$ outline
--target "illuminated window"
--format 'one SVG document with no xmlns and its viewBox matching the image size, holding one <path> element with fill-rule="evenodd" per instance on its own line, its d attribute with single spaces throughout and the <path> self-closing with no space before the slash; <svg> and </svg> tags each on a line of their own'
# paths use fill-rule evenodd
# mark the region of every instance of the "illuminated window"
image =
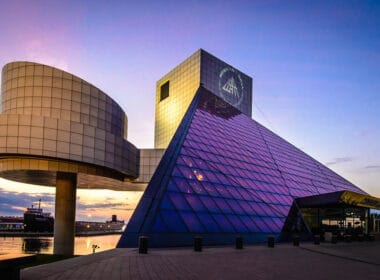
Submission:
<svg viewBox="0 0 380 280">
<path fill-rule="evenodd" d="M 168 96 L 169 98 L 169 81 L 167 81 L 167 82 L 162 85 L 161 84 L 160 93 L 160 101 L 161 101 L 167 98 Z"/>
</svg>

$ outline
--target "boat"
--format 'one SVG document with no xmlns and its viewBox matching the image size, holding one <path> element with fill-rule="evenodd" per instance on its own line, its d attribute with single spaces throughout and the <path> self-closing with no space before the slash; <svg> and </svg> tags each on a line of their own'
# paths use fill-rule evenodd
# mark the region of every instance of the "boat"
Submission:
<svg viewBox="0 0 380 280">
<path fill-rule="evenodd" d="M 106 221 L 106 225 L 109 230 L 113 230 L 115 231 L 119 230 L 123 230 L 125 225 L 125 224 L 124 220 L 117 220 L 117 215 L 112 215 L 112 217 L 110 221 Z"/>
<path fill-rule="evenodd" d="M 116 215 L 112 215 L 112 219 L 108 221 L 104 222 L 100 222 L 80 221 L 76 221 L 75 226 L 76 224 L 76 228 L 75 230 L 76 234 L 97 233 L 116 233 L 121 232 L 124 230 L 125 224 L 124 220 L 117 220 L 117 216 Z"/>
<path fill-rule="evenodd" d="M 43 210 L 41 207 L 41 199 L 40 199 L 38 204 L 38 208 L 34 208 L 34 206 L 32 203 L 32 207 L 28 208 L 27 209 L 24 213 L 24 232 L 49 232 L 49 233 L 54 231 L 54 219 L 51 215 L 51 213 L 43 212 Z"/>
<path fill-rule="evenodd" d="M 8 232 L 23 231 L 27 234 L 41 233 L 45 234 L 52 234 L 54 231 L 54 217 L 49 212 L 44 212 L 41 206 L 41 198 L 38 203 L 38 208 L 34 207 L 34 205 L 28 207 L 24 213 L 23 217 L 16 218 L 12 217 L 0 217 L 0 232 Z M 75 221 L 75 234 L 78 235 L 95 234 L 93 235 L 102 234 L 120 233 L 125 229 L 125 224 L 124 220 L 118 220 L 116 215 L 112 215 L 112 219 L 105 222 L 79 221 Z"/>
</svg>

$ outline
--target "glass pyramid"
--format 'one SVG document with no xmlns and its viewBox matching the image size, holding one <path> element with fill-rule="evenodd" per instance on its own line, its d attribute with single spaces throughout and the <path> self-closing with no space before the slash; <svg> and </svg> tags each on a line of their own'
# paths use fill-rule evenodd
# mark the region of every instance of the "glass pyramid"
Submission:
<svg viewBox="0 0 380 280">
<path fill-rule="evenodd" d="M 346 190 L 366 194 L 361 190 L 306 154 L 202 87 L 200 87 L 173 138 L 123 234 L 117 247 L 136 247 L 138 243 L 138 236 L 149 236 L 149 247 L 181 246 L 192 245 L 194 236 L 202 236 L 204 244 L 212 245 L 234 243 L 236 236 L 242 236 L 246 243 L 264 242 L 269 234 L 278 239 L 295 198 Z"/>
</svg>

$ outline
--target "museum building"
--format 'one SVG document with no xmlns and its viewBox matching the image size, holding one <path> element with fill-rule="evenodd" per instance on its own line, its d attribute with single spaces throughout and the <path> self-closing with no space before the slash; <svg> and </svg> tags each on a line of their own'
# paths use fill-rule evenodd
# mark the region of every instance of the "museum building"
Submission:
<svg viewBox="0 0 380 280">
<path fill-rule="evenodd" d="M 233 244 L 238 235 L 248 243 L 266 242 L 268 236 L 274 236 L 276 240 L 289 240 L 294 233 L 309 239 L 315 234 L 332 233 L 346 235 L 365 234 L 372 230 L 369 215 L 369 208 L 380 208 L 380 199 L 371 196 L 251 118 L 252 98 L 252 79 L 237 69 L 201 49 L 187 59 L 157 82 L 155 147 L 167 148 L 117 247 L 137 247 L 139 236 L 147 236 L 151 247 L 181 246 L 192 245 L 195 236 L 202 237 L 205 245 Z"/>
<path fill-rule="evenodd" d="M 127 116 L 118 104 L 102 91 L 89 83 L 67 72 L 42 64 L 27 62 L 13 62 L 5 65 L 2 72 L 0 128 L 0 176 L 16 181 L 57 187 L 54 253 L 73 254 L 73 248 L 76 188 L 106 188 L 118 190 L 144 190 L 142 197 L 117 247 L 136 247 L 140 236 L 148 236 L 150 246 L 159 247 L 192 245 L 194 236 L 202 237 L 205 245 L 232 244 L 239 235 L 248 243 L 264 242 L 270 234 L 277 240 L 286 240 L 295 233 L 307 238 L 319 233 L 330 232 L 352 235 L 367 234 L 373 230 L 369 209 L 380 209 L 380 199 L 371 196 L 251 118 L 252 102 L 252 78 L 205 51 L 200 49 L 159 80 L 156 85 L 155 130 L 155 149 L 139 149 L 127 140 Z"/>
</svg>

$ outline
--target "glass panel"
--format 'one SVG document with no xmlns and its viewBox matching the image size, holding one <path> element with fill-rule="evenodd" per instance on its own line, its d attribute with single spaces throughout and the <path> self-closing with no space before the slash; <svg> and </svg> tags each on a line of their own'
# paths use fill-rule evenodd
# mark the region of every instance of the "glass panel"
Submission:
<svg viewBox="0 0 380 280">
<path fill-rule="evenodd" d="M 179 165 L 186 165 L 186 164 L 183 159 L 182 156 L 179 156 L 177 159 L 177 160 L 176 164 Z"/>
<path fill-rule="evenodd" d="M 258 203 L 253 202 L 249 203 L 249 204 L 253 210 L 254 210 L 257 215 L 262 216 L 266 215 L 266 212 L 262 209 L 261 205 L 263 205 Z"/>
<path fill-rule="evenodd" d="M 243 199 L 243 198 L 240 194 L 236 189 L 235 187 L 230 187 L 228 190 L 235 199 Z"/>
<path fill-rule="evenodd" d="M 242 215 L 246 214 L 245 213 L 245 212 L 240 206 L 236 200 L 228 199 L 226 199 L 226 201 L 230 207 L 231 207 L 235 214 Z"/>
<path fill-rule="evenodd" d="M 264 217 L 263 216 L 262 221 L 267 225 L 268 231 L 273 232 L 275 232 L 279 230 L 278 227 L 278 225 L 273 222 L 272 218 L 268 217 Z"/>
<path fill-rule="evenodd" d="M 178 168 L 182 174 L 183 177 L 187 179 L 196 179 L 191 169 L 187 167 L 183 166 L 178 166 Z"/>
<path fill-rule="evenodd" d="M 234 227 L 237 232 L 246 232 L 248 231 L 246 227 L 244 225 L 236 215 L 226 215 L 226 216 Z"/>
<path fill-rule="evenodd" d="M 193 158 L 193 161 L 198 168 L 204 169 L 208 169 L 207 165 L 206 165 L 205 161 L 199 158 Z"/>
<path fill-rule="evenodd" d="M 214 174 L 210 172 L 204 172 L 205 174 L 205 176 L 209 182 L 211 182 L 219 184 L 220 182 Z"/>
<path fill-rule="evenodd" d="M 256 214 L 250 206 L 249 203 L 248 203 L 245 201 L 239 200 L 237 201 L 241 207 L 245 212 L 246 214 L 251 215 Z"/>
<path fill-rule="evenodd" d="M 182 212 L 181 210 L 180 214 L 182 217 L 190 232 L 204 232 L 204 229 L 202 225 L 195 214 L 191 212 Z"/>
<path fill-rule="evenodd" d="M 215 187 L 219 193 L 221 197 L 228 198 L 232 197 L 231 195 L 227 189 L 227 187 L 223 185 L 215 185 Z"/>
<path fill-rule="evenodd" d="M 226 213 L 232 214 L 233 212 L 232 210 L 223 198 L 214 198 L 215 203 L 216 203 L 221 211 L 221 212 Z"/>
<path fill-rule="evenodd" d="M 195 166 L 193 161 L 191 157 L 189 157 L 183 156 L 182 159 L 188 167 L 192 167 Z"/>
<path fill-rule="evenodd" d="M 198 196 L 194 195 L 184 195 L 184 196 L 188 203 L 194 211 L 198 212 L 199 211 L 203 212 L 207 210 L 206 209 L 203 204 L 199 199 Z"/>
<path fill-rule="evenodd" d="M 197 213 L 198 217 L 204 226 L 207 232 L 217 232 L 221 231 L 219 227 L 212 217 L 212 216 L 207 213 Z"/>
<path fill-rule="evenodd" d="M 200 199 L 208 210 L 211 212 L 215 213 L 219 213 L 220 211 L 220 210 L 212 198 L 204 196 L 199 196 Z"/>
<path fill-rule="evenodd" d="M 161 216 L 167 227 L 170 232 L 186 232 L 188 231 L 186 226 L 179 215 L 176 211 L 165 210 L 161 210 Z"/>
<path fill-rule="evenodd" d="M 167 232 L 168 230 L 166 226 L 162 220 L 159 214 L 156 217 L 155 221 L 153 225 L 152 230 L 155 232 Z"/>
<path fill-rule="evenodd" d="M 169 181 L 171 182 L 169 182 L 167 190 L 170 191 L 177 192 L 179 191 L 175 184 L 174 184 L 173 180 L 173 179 Z"/>
<path fill-rule="evenodd" d="M 271 231 L 267 224 L 262 220 L 264 218 L 260 217 L 257 217 L 254 221 L 259 228 L 260 228 L 260 232 L 271 232 Z"/>
<path fill-rule="evenodd" d="M 260 205 L 265 213 L 266 216 L 277 216 L 275 208 L 274 209 L 273 205 L 269 204 L 262 204 Z"/>
<path fill-rule="evenodd" d="M 180 178 L 174 178 L 174 182 L 175 182 L 180 192 L 187 193 L 193 193 L 193 191 L 188 182 L 188 181 L 185 180 Z"/>
<path fill-rule="evenodd" d="M 215 221 L 216 221 L 220 228 L 222 232 L 235 232 L 234 228 L 230 223 L 229 221 L 224 215 L 220 214 L 212 214 L 213 217 Z"/>
<path fill-rule="evenodd" d="M 172 174 L 172 176 L 174 176 L 183 177 L 183 176 L 179 169 L 177 168 L 179 167 L 174 167 Z"/>
<path fill-rule="evenodd" d="M 205 173 L 202 170 L 198 169 L 194 169 L 193 167 L 192 171 L 197 181 L 205 181 L 208 179 L 205 177 Z"/>
<path fill-rule="evenodd" d="M 253 221 L 254 217 L 252 220 L 249 216 L 240 216 L 241 221 L 242 221 L 247 228 L 249 232 L 260 232 L 260 230 L 257 226 Z"/>
<path fill-rule="evenodd" d="M 213 184 L 205 182 L 204 184 L 203 182 L 203 186 L 205 189 L 209 194 L 209 195 L 214 196 L 218 196 L 220 195 L 219 192 L 218 192 Z"/>
<path fill-rule="evenodd" d="M 181 194 L 180 193 L 176 193 L 168 192 L 168 195 L 170 199 L 173 203 L 174 207 L 178 210 L 190 210 L 190 208 L 188 204 Z"/>
<path fill-rule="evenodd" d="M 285 219 L 277 218 L 272 218 L 272 220 L 277 227 L 276 231 L 281 231 L 283 226 L 285 222 Z"/>
<path fill-rule="evenodd" d="M 165 195 L 162 200 L 161 203 L 160 207 L 163 209 L 167 209 L 171 210 L 174 209 L 174 206 L 170 200 L 167 195 Z"/>
<path fill-rule="evenodd" d="M 190 185 L 194 193 L 198 194 L 207 195 L 208 195 L 208 194 L 200 182 L 193 181 L 189 181 L 189 185 Z"/>
</svg>

